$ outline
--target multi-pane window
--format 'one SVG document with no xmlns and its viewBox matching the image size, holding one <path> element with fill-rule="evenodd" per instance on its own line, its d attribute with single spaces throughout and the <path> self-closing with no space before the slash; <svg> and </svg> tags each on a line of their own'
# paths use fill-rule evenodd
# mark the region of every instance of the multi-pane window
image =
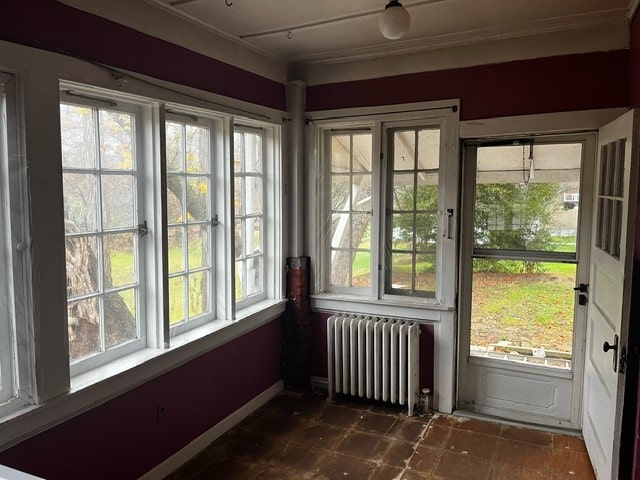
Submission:
<svg viewBox="0 0 640 480">
<path fill-rule="evenodd" d="M 387 243 L 386 258 L 387 262 L 386 289 L 388 293 L 431 296 L 435 295 L 437 280 L 436 257 L 438 226 L 438 197 L 440 145 L 440 128 L 409 128 L 390 131 L 389 138 L 391 157 L 389 163 L 387 211 Z"/>
<path fill-rule="evenodd" d="M 625 138 L 601 146 L 601 158 L 599 166 L 599 181 L 597 195 L 597 206 L 598 212 L 595 245 L 602 250 L 615 258 L 620 258 L 620 244 L 622 232 L 622 218 L 624 190 L 624 160 L 626 144 Z"/>
<path fill-rule="evenodd" d="M 168 259 L 170 325 L 175 325 L 212 314 L 213 269 L 213 237 L 212 228 L 216 222 L 212 214 L 212 190 L 213 184 L 211 154 L 212 129 L 210 125 L 193 124 L 175 120 L 166 122 Z"/>
<path fill-rule="evenodd" d="M 134 110 L 98 107 L 89 105 L 62 103 L 60 107 L 66 251 L 69 345 L 70 361 L 74 362 L 133 343 L 140 338 L 144 330 L 141 311 L 144 307 L 143 290 L 141 282 L 144 263 L 141 245 L 146 232 L 142 218 L 142 197 L 139 193 L 140 174 L 136 140 L 137 117 Z"/>
<path fill-rule="evenodd" d="M 331 263 L 329 282 L 331 288 L 338 291 L 345 288 L 362 287 L 370 288 L 372 283 L 371 273 L 372 211 L 372 132 L 333 132 L 327 137 L 330 162 L 330 180 L 331 198 L 330 213 L 330 251 Z"/>
<path fill-rule="evenodd" d="M 238 305 L 242 306 L 264 298 L 265 290 L 264 280 L 265 254 L 265 213 L 264 130 L 236 125 L 234 133 L 234 176 L 235 250 L 235 298 Z"/>
</svg>

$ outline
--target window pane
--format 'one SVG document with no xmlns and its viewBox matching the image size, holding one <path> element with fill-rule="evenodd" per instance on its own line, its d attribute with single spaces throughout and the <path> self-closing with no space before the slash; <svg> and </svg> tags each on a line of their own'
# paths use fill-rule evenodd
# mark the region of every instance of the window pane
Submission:
<svg viewBox="0 0 640 480">
<path fill-rule="evenodd" d="M 63 167 L 68 168 L 94 169 L 97 165 L 96 136 L 96 123 L 93 109 L 73 105 L 61 104 L 60 106 L 62 161 Z"/>
<path fill-rule="evenodd" d="M 97 187 L 96 176 L 92 174 L 63 173 L 63 179 L 65 222 L 65 231 L 68 233 L 93 232 L 97 229 L 96 221 L 97 215 L 96 192 Z"/>
<path fill-rule="evenodd" d="M 371 284 L 371 254 L 367 251 L 365 252 L 357 251 L 353 257 L 352 270 L 352 280 L 353 286 L 364 287 L 369 287 Z"/>
<path fill-rule="evenodd" d="M 166 122 L 166 145 L 167 167 L 167 172 L 181 172 L 184 168 L 183 164 L 184 156 L 184 133 L 182 124 L 170 122 Z"/>
<path fill-rule="evenodd" d="M 476 248 L 541 251 L 576 252 L 579 209 L 579 187 L 582 144 L 553 144 L 551 145 L 483 147 L 478 148 L 478 164 L 474 226 Z"/>
<path fill-rule="evenodd" d="M 209 149 L 209 130 L 205 128 L 190 125 L 186 125 L 186 173 L 209 173 L 209 160 L 210 156 Z"/>
<path fill-rule="evenodd" d="M 334 248 L 350 248 L 350 243 L 351 232 L 350 223 L 350 214 L 333 214 L 332 217 L 331 246 Z"/>
<path fill-rule="evenodd" d="M 168 227 L 168 253 L 169 273 L 176 273 L 185 271 L 184 250 L 184 239 L 183 237 L 184 227 L 180 226 L 176 227 Z"/>
<path fill-rule="evenodd" d="M 184 210 L 185 204 L 185 179 L 180 175 L 167 175 L 167 186 L 168 190 L 167 195 L 167 223 L 172 224 L 181 223 L 185 221 L 185 214 Z"/>
<path fill-rule="evenodd" d="M 414 214 L 394 214 L 392 217 L 392 246 L 393 250 L 411 251 L 414 247 L 413 238 L 415 225 L 414 222 Z"/>
<path fill-rule="evenodd" d="M 136 289 L 129 289 L 123 291 L 106 294 L 104 298 L 105 326 L 106 347 L 110 348 L 138 338 L 136 320 Z"/>
<path fill-rule="evenodd" d="M 391 285 L 392 289 L 413 290 L 413 254 L 397 253 L 392 253 L 392 274 Z"/>
<path fill-rule="evenodd" d="M 416 264 L 416 281 L 415 290 L 422 291 L 435 292 L 436 288 L 436 255 L 435 254 L 420 254 L 416 256 L 417 261 Z"/>
<path fill-rule="evenodd" d="M 207 219 L 208 217 L 209 182 L 207 177 L 188 177 L 186 181 L 187 187 L 187 202 L 186 206 L 187 210 L 187 219 L 193 221 L 201 221 Z"/>
<path fill-rule="evenodd" d="M 262 201 L 263 203 L 262 183 L 263 181 L 261 177 L 246 177 L 246 214 L 261 214 L 263 211 Z"/>
<path fill-rule="evenodd" d="M 353 135 L 353 172 L 372 172 L 372 139 L 370 134 L 363 134 L 357 135 Z"/>
<path fill-rule="evenodd" d="M 137 224 L 137 216 L 135 212 L 135 177 L 131 175 L 102 175 L 102 197 L 103 205 L 102 220 L 104 229 L 125 228 L 131 228 Z"/>
<path fill-rule="evenodd" d="M 100 315 L 98 298 L 95 297 L 75 302 L 68 302 L 67 308 L 68 314 L 69 355 L 71 361 L 99 352 L 101 348 L 100 343 Z"/>
<path fill-rule="evenodd" d="M 80 236 L 76 237 L 67 237 L 65 241 L 67 288 L 67 294 L 68 298 L 72 298 L 98 292 L 99 288 L 98 269 L 98 238 L 94 236 Z"/>
<path fill-rule="evenodd" d="M 471 343 L 471 354 L 495 356 L 510 360 L 566 368 L 571 367 L 575 294 L 573 290 L 576 277 L 576 265 L 572 264 L 502 260 L 474 259 L 473 269 Z"/>
<path fill-rule="evenodd" d="M 397 171 L 402 170 L 415 170 L 415 130 L 409 130 L 407 131 L 394 132 L 394 148 L 393 169 Z"/>
<path fill-rule="evenodd" d="M 338 173 L 342 173 L 351 171 L 351 140 L 349 135 L 338 135 L 331 137 L 331 172 Z"/>
<path fill-rule="evenodd" d="M 244 190 L 244 182 L 243 177 L 236 177 L 234 180 L 234 210 L 236 216 L 243 216 L 245 213 Z"/>
<path fill-rule="evenodd" d="M 332 180 L 331 191 L 332 210 L 337 211 L 348 211 L 351 209 L 350 200 L 351 177 L 347 175 L 332 175 L 331 180 Z"/>
<path fill-rule="evenodd" d="M 102 169 L 133 170 L 135 167 L 134 161 L 135 157 L 134 153 L 133 116 L 126 113 L 100 110 L 99 115 L 101 151 L 100 156 Z"/>
<path fill-rule="evenodd" d="M 350 266 L 352 263 L 352 254 L 351 250 L 332 251 L 331 276 L 331 284 L 337 286 L 350 286 Z"/>
<path fill-rule="evenodd" d="M 241 220 L 235 220 L 235 254 L 236 258 L 241 258 L 245 256 L 244 228 L 244 222 Z"/>
<path fill-rule="evenodd" d="M 262 135 L 258 134 L 244 133 L 245 141 L 245 172 L 254 173 L 261 173 L 262 171 L 263 152 L 262 139 Z"/>
<path fill-rule="evenodd" d="M 184 277 L 181 276 L 169 279 L 169 294 L 170 324 L 173 325 L 185 320 L 184 303 Z"/>
<path fill-rule="evenodd" d="M 352 226 L 351 228 L 352 232 L 351 249 L 370 249 L 370 236 L 372 216 L 369 214 L 354 214 L 352 217 Z"/>
<path fill-rule="evenodd" d="M 251 296 L 262 292 L 263 288 L 262 257 L 253 257 L 248 260 L 247 265 L 247 296 Z"/>
<path fill-rule="evenodd" d="M 244 284 L 244 280 L 245 270 L 244 272 L 245 265 L 245 261 L 236 261 L 235 266 L 235 295 L 236 301 L 244 299 L 246 296 L 246 292 Z"/>
<path fill-rule="evenodd" d="M 415 207 L 414 190 L 414 173 L 408 174 L 393 174 L 393 209 L 396 211 L 413 211 Z"/>
<path fill-rule="evenodd" d="M 198 272 L 189 275 L 189 317 L 192 318 L 203 314 L 209 312 L 208 303 L 208 277 L 207 272 Z"/>
<path fill-rule="evenodd" d="M 209 265 L 209 231 L 210 227 L 208 223 L 204 225 L 196 225 L 188 227 L 188 247 L 189 269 L 195 269 L 205 267 Z"/>
<path fill-rule="evenodd" d="M 352 210 L 357 211 L 371 211 L 371 175 L 352 175 Z"/>
<path fill-rule="evenodd" d="M 104 256 L 106 260 L 105 265 L 110 269 L 105 271 L 105 288 L 107 289 L 120 287 L 137 283 L 136 261 L 135 252 L 137 248 L 136 243 L 136 236 L 132 233 L 122 233 L 124 234 L 105 235 L 103 240 L 104 248 Z"/>
<path fill-rule="evenodd" d="M 426 129 L 418 131 L 418 163 L 417 167 L 419 170 L 428 169 L 438 169 L 439 165 L 440 147 L 440 129 Z"/>
<path fill-rule="evenodd" d="M 242 173 L 244 170 L 244 144 L 245 138 L 243 134 L 239 132 L 234 132 L 234 173 Z"/>
<path fill-rule="evenodd" d="M 262 221 L 262 217 L 252 218 L 247 219 L 246 224 L 246 254 L 257 254 L 262 253 L 261 235 Z"/>
</svg>

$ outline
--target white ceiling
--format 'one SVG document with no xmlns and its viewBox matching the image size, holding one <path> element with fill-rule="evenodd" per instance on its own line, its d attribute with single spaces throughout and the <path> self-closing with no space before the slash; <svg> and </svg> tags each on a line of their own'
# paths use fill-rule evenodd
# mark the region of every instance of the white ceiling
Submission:
<svg viewBox="0 0 640 480">
<path fill-rule="evenodd" d="M 420 51 L 428 48 L 470 44 L 482 41 L 510 38 L 610 24 L 626 17 L 634 0 L 407 0 L 402 3 L 411 14 L 411 27 L 406 37 L 398 41 L 390 41 L 383 38 L 378 31 L 379 14 L 386 4 L 386 0 L 145 0 L 155 5 L 268 55 L 289 62 L 375 57 L 389 53 Z"/>
</svg>

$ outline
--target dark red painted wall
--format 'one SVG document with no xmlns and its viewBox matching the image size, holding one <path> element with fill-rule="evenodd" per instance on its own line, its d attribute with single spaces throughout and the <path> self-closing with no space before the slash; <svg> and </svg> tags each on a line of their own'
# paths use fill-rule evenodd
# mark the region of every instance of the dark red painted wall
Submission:
<svg viewBox="0 0 640 480">
<path fill-rule="evenodd" d="M 8 41 L 66 54 L 144 74 L 161 79 L 266 106 L 285 110 L 285 88 L 283 84 L 211 58 L 91 14 L 70 7 L 53 0 L 2 1 L 0 20 L 0 39 Z"/>
<path fill-rule="evenodd" d="M 448 99 L 461 99 L 460 118 L 466 120 L 506 116 L 629 106 L 629 50 L 614 51 L 569 55 L 519 61 L 465 68 L 392 76 L 381 78 L 312 86 L 307 90 L 307 110 L 312 111 L 341 108 L 371 106 Z"/>
<path fill-rule="evenodd" d="M 312 316 L 312 375 L 327 378 L 327 338 L 326 321 L 332 314 L 316 312 Z M 420 347 L 420 388 L 429 388 L 433 393 L 434 363 L 434 329 L 433 325 L 427 324 L 421 324 Z"/>
<path fill-rule="evenodd" d="M 51 480 L 118 480 L 137 479 L 266 389 L 280 380 L 280 320 L 275 320 L 237 339 L 193 360 L 114 399 L 28 440 L 0 454 L 0 463 Z M 166 406 L 166 422 L 159 424 L 157 418 L 157 404 Z"/>
</svg>

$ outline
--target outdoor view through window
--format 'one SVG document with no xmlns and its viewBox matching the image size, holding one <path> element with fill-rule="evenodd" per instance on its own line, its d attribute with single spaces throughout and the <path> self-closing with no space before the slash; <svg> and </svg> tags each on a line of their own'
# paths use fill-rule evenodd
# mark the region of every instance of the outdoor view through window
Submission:
<svg viewBox="0 0 640 480">
<path fill-rule="evenodd" d="M 576 255 L 580 198 L 580 175 L 582 148 L 580 143 L 562 144 L 487 146 L 478 148 L 474 211 L 474 234 L 471 339 L 471 354 L 562 368 L 571 368 L 574 316 L 574 291 L 577 263 Z M 530 252 L 546 252 L 534 256 Z"/>
</svg>

